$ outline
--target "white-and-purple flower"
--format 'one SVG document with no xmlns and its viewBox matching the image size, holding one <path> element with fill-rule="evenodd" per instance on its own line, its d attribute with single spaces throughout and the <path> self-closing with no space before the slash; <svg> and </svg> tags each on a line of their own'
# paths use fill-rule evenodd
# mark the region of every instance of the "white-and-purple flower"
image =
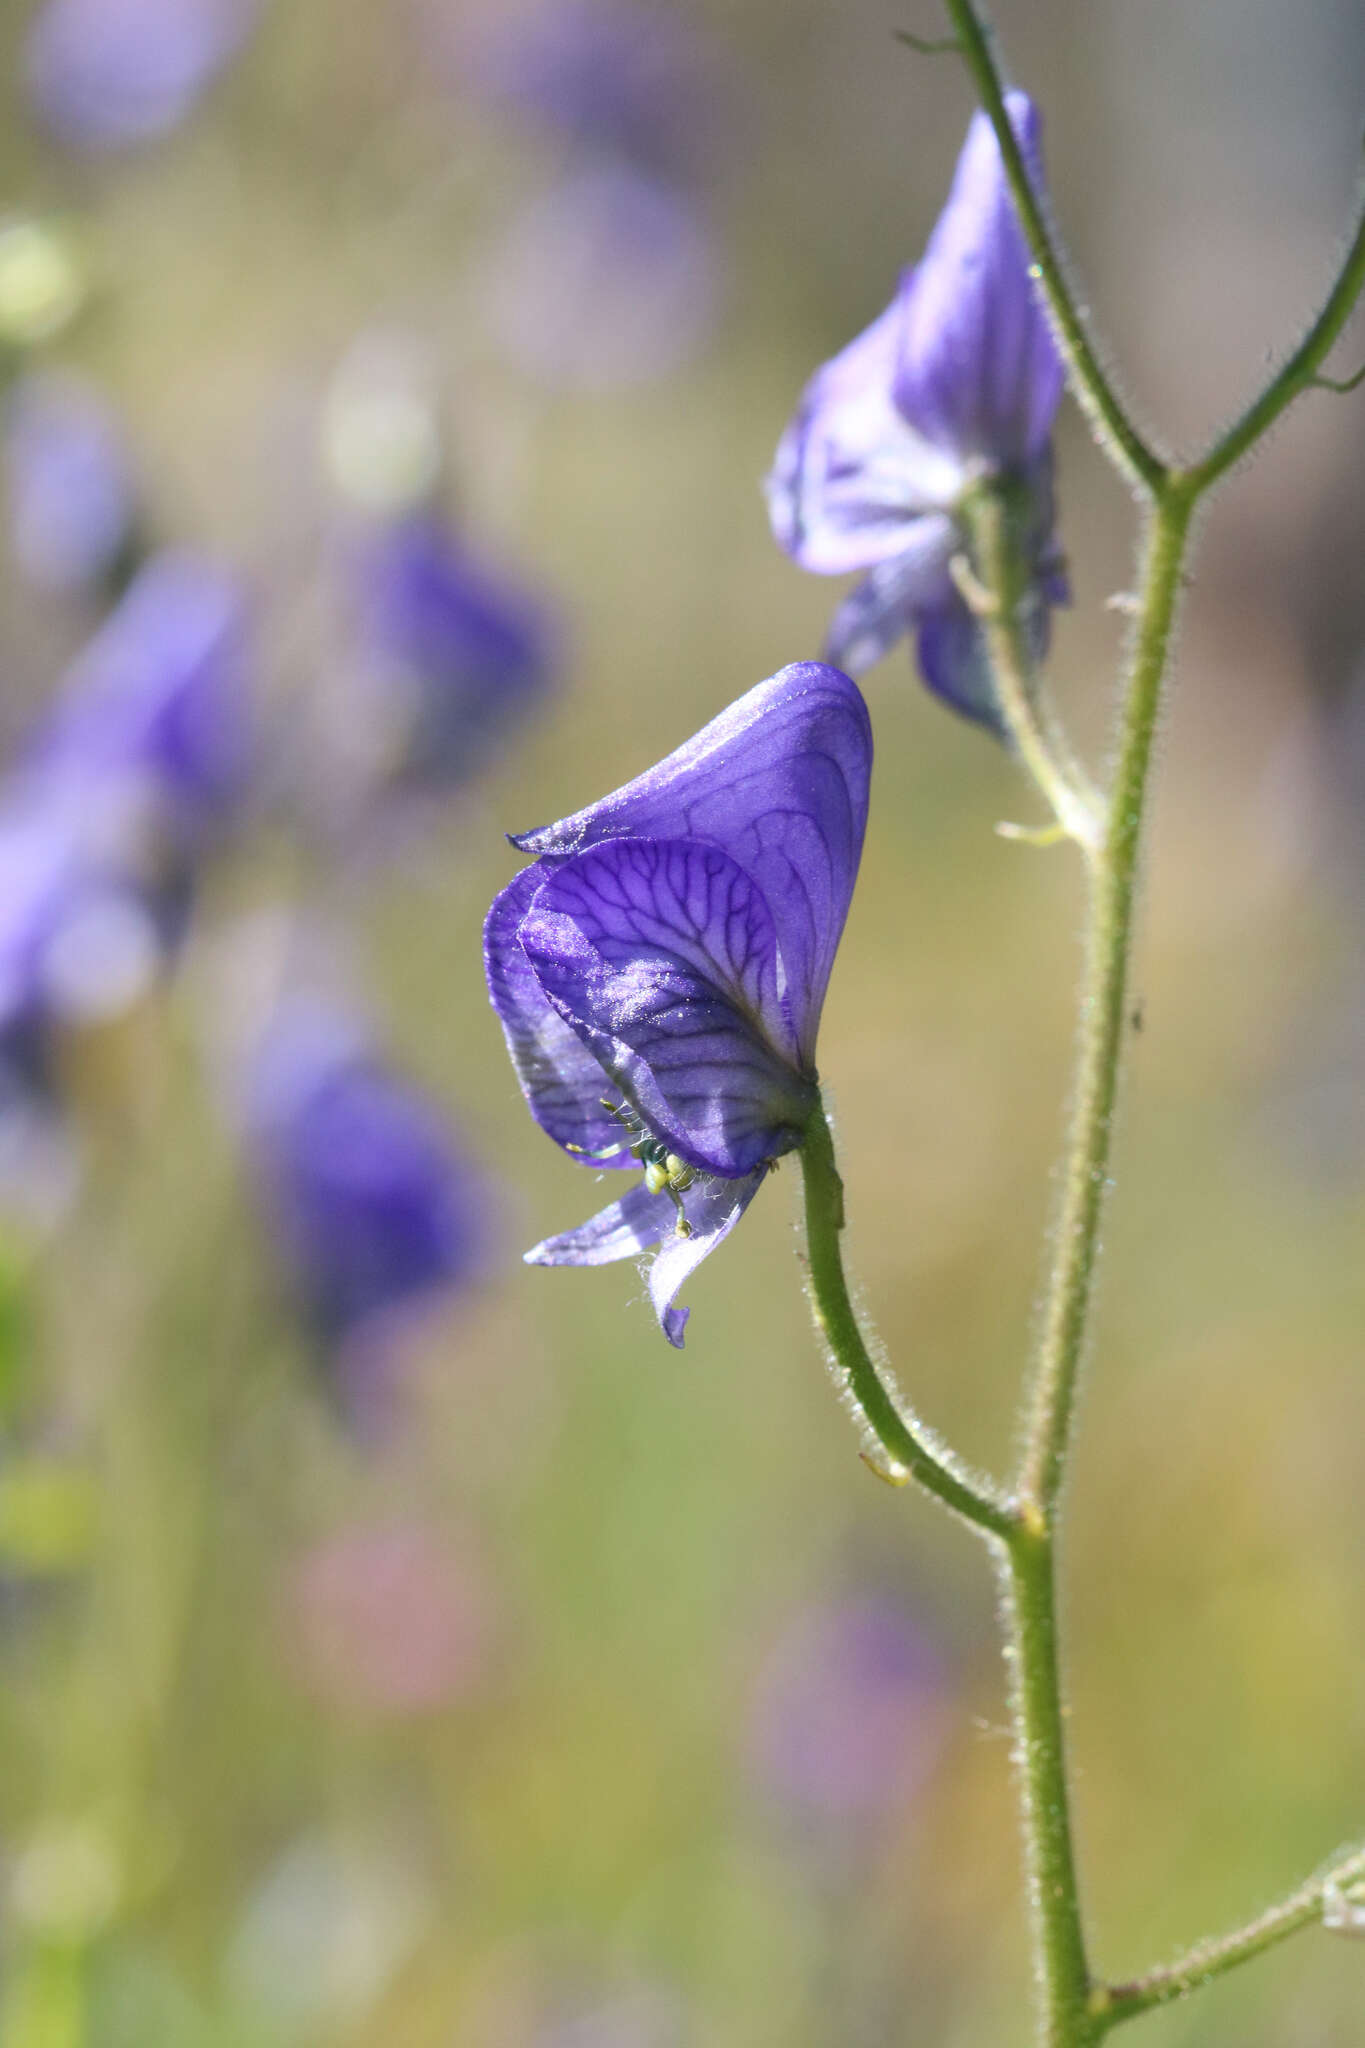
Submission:
<svg viewBox="0 0 1365 2048">
<path fill-rule="evenodd" d="M 533 1117 L 573 1158 L 592 1167 L 645 1168 L 646 1180 L 582 1227 L 544 1241 L 525 1256 L 534 1264 L 598 1265 L 660 1247 L 650 1272 L 649 1291 L 666 1336 L 680 1346 L 688 1312 L 672 1305 L 686 1278 L 735 1225 L 775 1160 L 799 1145 L 816 1100 L 815 1044 L 824 995 L 856 879 L 866 822 L 872 753 L 870 721 L 858 687 L 836 668 L 801 662 L 758 685 L 657 766 L 587 809 L 511 842 L 534 860 L 493 902 L 485 932 L 488 987 Z"/>
<path fill-rule="evenodd" d="M 803 567 L 820 574 L 869 573 L 835 613 L 825 648 L 827 658 L 860 675 L 908 631 L 915 634 L 919 667 L 931 690 L 963 714 L 992 726 L 999 724 L 981 628 L 953 578 L 952 561 L 968 547 L 961 508 L 981 488 L 1008 485 L 1017 506 L 1017 538 L 1031 572 L 1024 626 L 1039 654 L 1046 646 L 1050 607 L 1068 599 L 1064 567 L 1053 533 L 1051 430 L 1064 385 L 1063 367 L 1029 271 L 1029 260 L 993 129 L 980 111 L 972 118 L 950 195 L 919 264 L 907 271 L 887 311 L 814 376 L 780 444 L 766 490 L 777 542 Z M 1026 94 L 1011 92 L 1006 104 L 1033 180 L 1041 185 L 1040 116 Z"/>
</svg>

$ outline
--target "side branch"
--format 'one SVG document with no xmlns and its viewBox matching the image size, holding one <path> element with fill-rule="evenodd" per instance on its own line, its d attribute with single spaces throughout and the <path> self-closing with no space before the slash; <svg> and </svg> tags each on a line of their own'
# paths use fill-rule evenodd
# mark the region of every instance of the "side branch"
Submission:
<svg viewBox="0 0 1365 2048">
<path fill-rule="evenodd" d="M 1351 240 L 1331 292 L 1305 338 L 1261 394 L 1200 461 L 1182 473 L 1181 483 L 1193 496 L 1203 493 L 1259 441 L 1300 393 L 1318 385 L 1333 390 L 1351 390 L 1360 380 L 1358 376 L 1338 384 L 1319 375 L 1320 367 L 1344 327 L 1365 284 L 1365 207 L 1362 203 Z"/>
<path fill-rule="evenodd" d="M 1151 496 L 1159 494 L 1166 477 L 1166 466 L 1133 423 L 1100 362 L 1068 284 L 1058 245 L 1038 199 L 1005 106 L 1003 81 L 993 53 L 987 23 L 973 0 L 944 0 L 979 97 L 995 131 L 1014 201 L 1078 400 L 1089 419 L 1096 438 L 1118 468 Z"/>
<path fill-rule="evenodd" d="M 1096 2002 L 1096 2015 L 1102 2032 L 1157 2007 L 1173 2003 L 1263 1953 L 1302 1929 L 1323 1922 L 1333 1895 L 1365 1881 L 1365 1848 L 1357 1848 L 1320 1871 L 1282 1901 L 1231 1934 L 1199 1942 L 1177 1961 L 1124 1984 L 1110 1987 Z"/>
<path fill-rule="evenodd" d="M 1007 1539 L 1015 1526 L 1011 1508 L 988 1484 L 971 1476 L 948 1449 L 937 1442 L 884 1377 L 866 1346 L 848 1291 L 839 1238 L 844 1225 L 843 1190 L 824 1106 L 817 1106 L 800 1153 L 803 1174 L 812 1308 L 817 1327 L 827 1346 L 841 1387 L 897 1471 L 913 1478 L 961 1517 L 992 1536 Z"/>
<path fill-rule="evenodd" d="M 961 54 L 962 45 L 954 38 L 927 38 L 908 30 L 893 30 L 894 37 L 918 54 L 929 56 L 948 54 Z"/>
<path fill-rule="evenodd" d="M 1339 379 L 1319 374 L 1313 376 L 1309 381 L 1308 388 L 1323 390 L 1340 395 L 1349 395 L 1359 388 L 1365 381 L 1365 365 L 1347 378 Z"/>
</svg>

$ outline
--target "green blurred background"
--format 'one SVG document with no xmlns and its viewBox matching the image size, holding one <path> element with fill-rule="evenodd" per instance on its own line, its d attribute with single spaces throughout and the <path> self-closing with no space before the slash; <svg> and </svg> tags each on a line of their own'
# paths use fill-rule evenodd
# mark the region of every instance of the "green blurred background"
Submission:
<svg viewBox="0 0 1365 2048">
<path fill-rule="evenodd" d="M 474 89 L 460 51 L 489 24 L 469 0 L 278 0 L 193 120 L 154 148 L 84 163 L 39 138 L 16 80 L 28 9 L 6 0 L 3 196 L 71 219 L 92 278 L 90 306 L 50 353 L 98 377 L 126 417 L 156 527 L 219 550 L 257 593 L 263 689 L 282 715 L 328 657 L 318 617 L 330 514 L 318 425 L 336 366 L 376 322 L 424 346 L 438 379 L 453 503 L 484 550 L 553 594 L 568 654 L 552 707 L 403 859 L 339 904 L 324 865 L 264 832 L 219 865 L 174 989 L 71 1057 L 91 1147 L 85 1189 L 58 1232 L 15 1249 L 0 1520 L 0 1787 L 6 2048 L 883 2048 L 1007 2048 L 1030 2038 L 1021 1888 L 989 1570 L 971 1540 L 916 1497 L 874 1483 L 822 1371 L 799 1287 L 791 1172 L 694 1282 L 687 1352 L 663 1345 L 633 1274 L 526 1271 L 518 1249 L 589 1214 L 595 1190 L 526 1117 L 481 987 L 479 923 L 514 863 L 500 835 L 576 808 L 636 772 L 777 665 L 815 653 L 837 586 L 801 576 L 770 541 L 757 484 L 806 375 L 881 308 L 939 208 L 971 103 L 960 71 L 897 46 L 894 26 L 934 30 L 933 10 L 769 0 L 681 6 L 718 80 L 698 185 L 722 270 L 714 321 L 683 360 L 590 390 L 538 380 L 502 346 L 488 310 L 499 249 L 560 169 L 555 135 Z M 1080 1846 L 1100 1968 L 1129 1974 L 1294 1882 L 1365 1818 L 1365 915 L 1365 400 L 1311 395 L 1209 509 L 1177 657 L 1136 979 L 1141 999 L 1066 1547 L 1066 1619 Z M 899 653 L 867 679 L 878 744 L 871 837 L 822 1032 L 849 1193 L 851 1261 L 915 1404 L 972 1458 L 1009 1457 L 1065 1096 L 1080 905 L 1074 861 L 993 836 L 1033 802 L 997 750 L 928 701 Z M 1011 68 L 1045 106 L 1051 190 L 1092 309 L 1142 418 L 1183 447 L 1225 419 L 1306 319 L 1347 219 L 1365 101 L 1365 22 L 1355 1 L 1000 0 Z M 202 1042 L 233 929 L 287 892 L 344 913 L 391 1047 L 449 1108 L 502 1187 L 496 1270 L 428 1331 L 413 1411 L 383 1447 L 356 1445 L 318 1391 L 206 1071 Z M 1061 526 L 1078 601 L 1057 632 L 1057 691 L 1100 757 L 1133 555 L 1133 512 L 1068 408 L 1059 435 Z M 1365 2038 L 1365 1955 L 1313 1932 L 1188 2006 L 1140 2023 L 1153 2047 L 1344 2048 Z M 86 628 L 4 574 L 5 726 L 18 734 Z M 894 1766 L 886 1802 L 804 1795 L 764 1750 L 771 1717 L 813 1715 L 812 1780 L 865 1745 L 864 1705 Z M 913 1683 L 849 1679 L 820 1621 L 862 1601 L 895 1610 L 925 1646 Z M 444 1683 L 405 1693 L 402 1671 L 442 1643 Z"/>
</svg>

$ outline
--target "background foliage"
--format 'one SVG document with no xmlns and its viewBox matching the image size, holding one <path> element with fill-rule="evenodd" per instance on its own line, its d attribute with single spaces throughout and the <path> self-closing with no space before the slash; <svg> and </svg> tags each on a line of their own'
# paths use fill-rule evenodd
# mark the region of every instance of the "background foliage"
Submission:
<svg viewBox="0 0 1365 2048">
<path fill-rule="evenodd" d="M 815 652 L 832 596 L 772 546 L 756 486 L 804 377 L 877 309 L 934 219 L 970 104 L 953 62 L 911 57 L 880 4 L 687 7 L 711 84 L 688 178 L 717 268 L 714 319 L 602 369 L 567 292 L 539 302 L 540 363 L 510 353 L 497 309 L 509 237 L 568 170 L 565 136 L 492 95 L 466 53 L 489 23 L 460 0 L 277 0 L 194 119 L 154 147 L 89 159 L 42 138 L 18 83 L 28 8 L 0 9 L 10 99 L 0 155 L 11 205 L 67 215 L 90 273 L 90 306 L 48 353 L 98 380 L 123 417 L 153 527 L 225 558 L 251 589 L 262 729 L 284 733 L 332 673 L 338 506 L 319 451 L 326 394 L 357 335 L 380 324 L 425 347 L 439 387 L 451 509 L 485 554 L 547 593 L 565 650 L 553 702 L 391 856 L 349 865 L 269 816 L 213 866 L 175 982 L 64 1054 L 86 1147 L 82 1191 L 55 1229 L 12 1224 L 0 1504 L 0 1824 L 8 1890 L 5 2040 L 26 2048 L 709 2046 L 1021 2042 L 1027 2031 L 1020 1892 L 988 1584 L 975 1548 L 918 1500 L 873 1485 L 821 1377 L 793 1262 L 794 1199 L 779 1187 L 695 1283 L 687 1353 L 668 1353 L 630 1275 L 524 1272 L 519 1247 L 586 1214 L 582 1178 L 532 1127 L 516 1094 L 476 966 L 482 911 L 513 866 L 499 835 L 567 811 L 631 775 L 764 674 Z M 1359 909 L 1365 746 L 1365 411 L 1319 395 L 1217 499 L 1188 599 L 1156 822 L 1120 1180 L 1067 1544 L 1078 1824 L 1104 1968 L 1121 1971 L 1245 1912 L 1360 1826 L 1362 1736 L 1365 933 Z M 1069 863 L 991 836 L 1027 800 L 1002 754 L 933 707 L 895 657 L 868 682 L 879 747 L 871 838 L 821 1037 L 849 1178 L 852 1258 L 915 1403 L 971 1453 L 1000 1462 L 1009 1441 L 1064 1085 L 1078 909 Z M 1180 441 L 1226 415 L 1319 288 L 1356 161 L 1365 29 L 1351 5 L 1048 3 L 997 9 L 1016 70 L 1045 108 L 1056 208 L 1141 411 Z M 289 900 L 347 932 L 353 971 L 397 1059 L 446 1106 L 499 1192 L 489 1270 L 427 1324 L 399 1422 L 378 1444 L 347 1430 L 310 1354 L 214 1077 L 239 994 L 243 936 Z M 1130 512 L 1068 414 L 1060 438 L 1061 527 L 1079 603 L 1057 635 L 1060 691 L 1099 744 L 1129 562 Z M 1144 2028 L 1151 2042 L 1337 2045 L 1359 2024 L 1360 1954 L 1316 1934 Z M 6 682 L 0 722 L 16 744 L 93 622 L 81 605 L 33 594 L 9 562 L 0 567 Z M 856 1765 L 872 1755 L 898 1791 L 874 1803 Z"/>
</svg>

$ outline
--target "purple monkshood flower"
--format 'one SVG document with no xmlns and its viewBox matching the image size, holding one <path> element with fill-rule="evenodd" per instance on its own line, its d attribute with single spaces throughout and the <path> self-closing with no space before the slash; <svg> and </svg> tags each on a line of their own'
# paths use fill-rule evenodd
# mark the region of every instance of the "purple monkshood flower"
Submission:
<svg viewBox="0 0 1365 2048">
<path fill-rule="evenodd" d="M 827 1821 L 857 1821 L 877 1816 L 920 1788 L 938 1760 L 946 1732 L 945 1694 L 947 1675 L 942 1653 L 917 1620 L 899 1603 L 877 1594 L 863 1594 L 800 1613 L 774 1645 L 758 1676 L 750 1728 L 750 1758 L 764 1790 L 795 1815 Z"/>
<path fill-rule="evenodd" d="M 584 811 L 511 841 L 534 860 L 494 901 L 484 932 L 488 988 L 533 1117 L 572 1158 L 592 1167 L 645 1170 L 646 1180 L 583 1226 L 547 1240 L 525 1255 L 532 1264 L 598 1265 L 660 1247 L 650 1270 L 649 1292 L 667 1338 L 680 1347 L 688 1312 L 672 1305 L 687 1276 L 733 1229 L 776 1159 L 799 1145 L 816 1100 L 815 1046 L 821 1008 L 858 870 L 867 813 L 873 742 L 865 702 L 847 675 L 818 663 L 796 663 L 754 688 L 661 763 Z"/>
<path fill-rule="evenodd" d="M 133 492 L 126 449 L 114 415 L 95 387 L 69 374 L 33 373 L 18 382 L 6 401 L 4 421 L 4 463 L 11 547 L 21 572 L 40 588 L 60 593 L 79 592 L 111 583 L 130 545 L 133 523 Z"/>
<path fill-rule="evenodd" d="M 362 751 L 379 754 L 376 771 L 390 786 L 443 790 L 465 783 L 485 765 L 497 744 L 547 690 L 553 661 L 551 628 L 546 613 L 531 597 L 481 566 L 433 513 L 417 513 L 383 527 L 361 543 L 356 564 L 363 663 L 372 718 L 364 701 L 357 708 L 364 722 L 381 727 L 376 746 L 357 739 Z"/>
<path fill-rule="evenodd" d="M 90 153 L 112 151 L 156 139 L 180 125 L 248 35 L 257 11 L 256 0 L 46 0 L 29 30 L 25 64 L 30 99 L 45 124 L 63 144 Z"/>
<path fill-rule="evenodd" d="M 158 828 L 182 848 L 193 848 L 223 824 L 244 795 L 251 754 L 245 606 L 236 582 L 214 565 L 188 553 L 164 553 L 149 561 L 68 672 L 50 714 L 36 736 L 25 765 L 33 777 L 130 813 L 151 810 Z"/>
<path fill-rule="evenodd" d="M 920 263 L 905 273 L 896 297 L 877 321 L 815 375 L 784 437 L 766 488 L 774 536 L 801 566 L 818 573 L 870 572 L 834 615 L 825 655 L 859 675 L 909 630 L 915 633 L 919 667 L 931 690 L 964 715 L 999 728 L 982 631 L 953 579 L 951 563 L 968 546 L 962 507 L 982 488 L 1009 488 L 1022 509 L 1015 522 L 1033 577 L 1025 624 L 1039 654 L 1046 646 L 1050 606 L 1068 600 L 1064 568 L 1053 534 L 1051 430 L 1064 384 L 1063 367 L 1029 274 L 1029 259 L 991 123 L 979 111 L 971 121 L 951 192 Z M 1006 104 L 1034 183 L 1041 185 L 1040 116 L 1024 93 L 1011 92 Z"/>
<path fill-rule="evenodd" d="M 354 1420 L 384 1422 L 389 1339 L 407 1317 L 466 1285 L 480 1271 L 485 1243 L 488 1190 L 455 1144 L 448 1120 L 436 1103 L 385 1063 L 354 1018 L 316 1003 L 299 999 L 284 1003 L 253 1053 L 246 1080 L 244 1114 L 263 1197 L 310 1320 Z"/>
</svg>

